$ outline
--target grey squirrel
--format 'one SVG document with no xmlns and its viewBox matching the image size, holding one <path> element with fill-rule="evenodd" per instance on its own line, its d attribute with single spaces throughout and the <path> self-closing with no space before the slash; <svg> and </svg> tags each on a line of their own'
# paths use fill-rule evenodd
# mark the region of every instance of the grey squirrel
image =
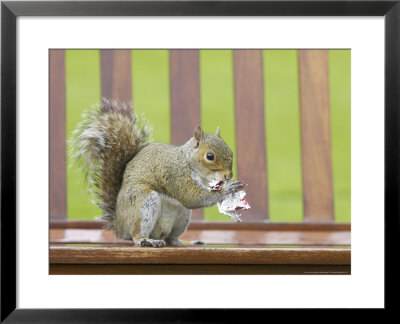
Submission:
<svg viewBox="0 0 400 324">
<path fill-rule="evenodd" d="M 132 105 L 102 98 L 101 104 L 85 116 L 84 120 L 74 132 L 72 142 L 75 160 L 80 162 L 97 196 L 97 204 L 103 211 L 103 218 L 107 220 L 107 229 L 113 230 L 119 238 L 132 239 L 135 245 L 157 247 L 169 245 L 180 245 L 185 244 L 178 239 L 187 229 L 191 216 L 191 209 L 214 205 L 228 195 L 242 189 L 244 184 L 232 179 L 232 151 L 221 138 L 219 127 L 214 134 L 204 133 L 200 125 L 195 128 L 193 137 L 181 146 L 158 143 L 149 143 L 150 130 L 132 111 Z M 207 184 L 213 180 L 225 181 L 220 191 L 208 191 Z"/>
</svg>

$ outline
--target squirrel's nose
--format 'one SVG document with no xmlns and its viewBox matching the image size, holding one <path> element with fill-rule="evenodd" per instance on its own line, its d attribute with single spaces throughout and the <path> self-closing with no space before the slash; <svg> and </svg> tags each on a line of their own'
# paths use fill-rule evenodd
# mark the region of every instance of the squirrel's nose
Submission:
<svg viewBox="0 0 400 324">
<path fill-rule="evenodd" d="M 232 171 L 228 172 L 230 173 L 224 175 L 224 178 L 227 180 L 231 179 L 233 175 Z"/>
</svg>

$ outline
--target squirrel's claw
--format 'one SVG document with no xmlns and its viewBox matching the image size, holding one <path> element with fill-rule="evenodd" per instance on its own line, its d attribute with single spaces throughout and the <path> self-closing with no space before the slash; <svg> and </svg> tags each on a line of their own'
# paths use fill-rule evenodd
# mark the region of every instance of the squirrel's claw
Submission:
<svg viewBox="0 0 400 324">
<path fill-rule="evenodd" d="M 141 247 L 154 247 L 159 248 L 157 247 L 162 247 L 166 246 L 166 242 L 162 240 L 146 239 L 142 239 L 140 243 Z"/>
<path fill-rule="evenodd" d="M 229 194 L 237 192 L 238 190 L 243 188 L 246 185 L 236 180 L 230 180 L 225 184 L 225 188 L 224 193 Z"/>
<path fill-rule="evenodd" d="M 190 242 L 194 245 L 205 245 L 205 242 L 200 240 L 195 240 Z"/>
</svg>

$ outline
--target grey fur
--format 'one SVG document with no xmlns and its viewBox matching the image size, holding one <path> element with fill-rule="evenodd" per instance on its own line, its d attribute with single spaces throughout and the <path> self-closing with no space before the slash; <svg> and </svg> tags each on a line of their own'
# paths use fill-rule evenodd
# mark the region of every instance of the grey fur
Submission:
<svg viewBox="0 0 400 324">
<path fill-rule="evenodd" d="M 131 234 L 123 234 L 121 237 L 122 239 L 127 240 L 132 240 L 132 238 Z"/>
<path fill-rule="evenodd" d="M 143 205 L 140 210 L 141 217 L 140 232 L 135 240 L 137 245 L 146 246 L 150 246 L 157 247 L 165 245 L 159 241 L 162 241 L 168 245 L 180 245 L 184 244 L 177 239 L 187 229 L 192 211 L 186 208 L 178 201 L 166 195 L 152 191 L 145 199 Z"/>
<path fill-rule="evenodd" d="M 183 243 L 178 239 L 186 230 L 189 224 L 191 217 L 191 215 L 192 211 L 182 206 L 175 219 L 175 221 L 170 233 L 166 239 L 167 244 L 170 245 L 183 245 Z"/>
<path fill-rule="evenodd" d="M 161 200 L 160 196 L 156 191 L 152 191 L 146 198 L 143 205 L 140 210 L 141 218 L 140 228 L 140 232 L 139 237 L 150 238 L 150 235 L 153 230 L 156 223 L 160 216 L 161 212 Z"/>
</svg>

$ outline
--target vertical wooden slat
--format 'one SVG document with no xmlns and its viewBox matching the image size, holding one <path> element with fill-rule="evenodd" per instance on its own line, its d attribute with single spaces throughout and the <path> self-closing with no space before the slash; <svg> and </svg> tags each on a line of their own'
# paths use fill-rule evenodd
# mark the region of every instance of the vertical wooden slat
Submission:
<svg viewBox="0 0 400 324">
<path fill-rule="evenodd" d="M 199 54 L 198 50 L 170 50 L 170 89 L 171 111 L 171 144 L 183 144 L 192 137 L 196 125 L 201 125 L 200 102 L 199 62 Z M 193 210 L 192 215 L 193 219 L 203 219 L 203 209 L 197 210 Z"/>
<path fill-rule="evenodd" d="M 243 220 L 266 220 L 268 216 L 267 168 L 266 161 L 264 114 L 264 98 L 263 75 L 262 54 L 262 50 L 233 50 L 234 66 L 235 108 L 237 160 L 238 179 L 248 184 L 245 189 L 247 193 L 247 198 L 252 208 L 246 215 Z"/>
<path fill-rule="evenodd" d="M 131 50 L 101 50 L 101 83 L 102 97 L 110 98 L 124 102 L 131 102 L 132 100 L 131 55 Z"/>
<path fill-rule="evenodd" d="M 304 205 L 304 219 L 316 221 L 334 221 L 333 193 L 331 145 L 330 111 L 329 100 L 329 85 L 328 54 L 327 50 L 299 50 L 298 54 L 299 60 L 300 92 L 301 128 L 302 146 L 303 193 Z"/>
<path fill-rule="evenodd" d="M 113 84 L 113 55 L 114 50 L 101 50 L 100 54 L 101 62 L 101 96 L 107 98 L 112 98 L 113 96 L 112 92 Z"/>
<path fill-rule="evenodd" d="M 66 219 L 66 150 L 65 137 L 66 131 L 65 108 L 65 50 L 50 50 L 49 59 L 50 57 L 50 88 L 49 117 L 50 129 L 49 140 L 50 150 L 49 155 L 50 171 L 49 190 L 50 194 L 49 201 L 50 217 L 53 219 Z"/>
<path fill-rule="evenodd" d="M 199 70 L 199 55 L 198 50 L 170 50 L 170 63 L 171 119 L 171 140 L 172 144 L 182 144 L 192 137 L 196 125 L 201 125 L 200 104 L 200 93 Z"/>
</svg>

